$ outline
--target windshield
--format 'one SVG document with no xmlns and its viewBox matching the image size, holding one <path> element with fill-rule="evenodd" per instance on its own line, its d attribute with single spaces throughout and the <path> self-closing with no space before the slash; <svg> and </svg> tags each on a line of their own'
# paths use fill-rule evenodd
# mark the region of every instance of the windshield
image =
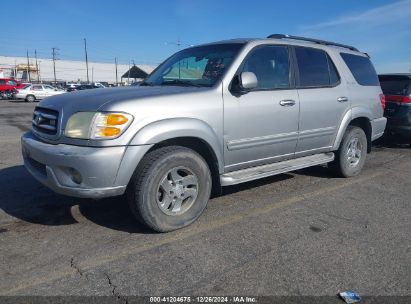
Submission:
<svg viewBox="0 0 411 304">
<path fill-rule="evenodd" d="M 188 86 L 211 87 L 218 82 L 239 51 L 243 44 L 233 43 L 228 44 L 218 44 L 205 46 L 195 47 L 183 50 L 175 54 L 168 59 L 155 70 L 141 85 L 165 85 Z"/>
</svg>

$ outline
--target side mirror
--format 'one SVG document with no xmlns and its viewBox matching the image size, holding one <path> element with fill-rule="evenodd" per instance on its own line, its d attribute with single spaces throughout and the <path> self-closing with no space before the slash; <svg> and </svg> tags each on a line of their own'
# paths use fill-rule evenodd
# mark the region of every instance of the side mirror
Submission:
<svg viewBox="0 0 411 304">
<path fill-rule="evenodd" d="M 257 87 L 258 83 L 258 81 L 256 75 L 252 72 L 242 72 L 240 75 L 239 84 L 241 89 L 246 90 L 244 91 L 249 91 Z"/>
<path fill-rule="evenodd" d="M 235 76 L 232 82 L 231 88 L 230 91 L 235 95 L 240 95 L 248 93 L 248 92 L 257 87 L 258 83 L 258 81 L 256 75 L 252 72 L 243 72 L 239 75 Z"/>
</svg>

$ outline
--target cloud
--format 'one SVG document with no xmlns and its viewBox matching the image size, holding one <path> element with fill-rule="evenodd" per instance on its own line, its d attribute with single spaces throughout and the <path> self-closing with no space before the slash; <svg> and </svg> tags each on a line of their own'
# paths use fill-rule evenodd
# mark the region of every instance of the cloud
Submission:
<svg viewBox="0 0 411 304">
<path fill-rule="evenodd" d="M 411 0 L 405 0 L 394 3 L 377 7 L 361 13 L 357 14 L 342 16 L 339 17 L 334 20 L 323 22 L 317 24 L 305 26 L 302 27 L 302 30 L 308 31 L 326 29 L 331 27 L 349 25 L 347 26 L 358 25 L 365 25 L 368 27 L 372 27 L 385 25 L 395 23 L 401 22 L 404 20 L 408 21 L 411 17 Z"/>
<path fill-rule="evenodd" d="M 377 7 L 361 12 L 354 12 L 348 15 L 338 16 L 331 20 L 325 20 L 315 24 L 307 25 L 300 27 L 298 34 L 303 36 L 320 38 L 353 45 L 370 54 L 377 70 L 387 72 L 409 72 L 411 59 L 411 0 L 405 0 Z"/>
</svg>

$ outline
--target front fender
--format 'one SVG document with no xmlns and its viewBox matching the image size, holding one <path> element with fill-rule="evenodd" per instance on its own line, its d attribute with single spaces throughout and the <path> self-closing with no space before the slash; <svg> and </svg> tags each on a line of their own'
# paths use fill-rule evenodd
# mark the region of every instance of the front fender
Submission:
<svg viewBox="0 0 411 304">
<path fill-rule="evenodd" d="M 138 131 L 131 141 L 129 145 L 151 145 L 159 143 L 166 140 L 182 137 L 189 137 L 198 138 L 206 142 L 211 148 L 213 150 L 218 162 L 219 171 L 222 173 L 224 168 L 222 147 L 216 133 L 213 128 L 203 121 L 198 119 L 190 118 L 173 118 L 171 119 L 166 119 L 150 123 Z"/>
</svg>

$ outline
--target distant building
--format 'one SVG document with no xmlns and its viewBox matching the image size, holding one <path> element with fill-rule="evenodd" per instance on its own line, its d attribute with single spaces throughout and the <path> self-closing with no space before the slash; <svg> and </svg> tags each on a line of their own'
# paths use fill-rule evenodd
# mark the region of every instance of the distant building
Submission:
<svg viewBox="0 0 411 304">
<path fill-rule="evenodd" d="M 123 82 L 123 78 L 126 82 L 136 81 L 140 81 L 144 79 L 148 76 L 148 73 L 136 65 L 133 65 L 129 70 L 124 73 L 121 77 L 122 82 Z"/>
<path fill-rule="evenodd" d="M 35 60 L 31 57 L 29 66 L 27 66 L 27 57 L 16 57 L 0 56 L 0 77 L 13 77 L 24 82 L 28 82 L 30 74 L 30 81 L 37 81 L 37 77 L 41 81 L 54 81 L 53 61 L 51 59 L 37 58 L 38 68 L 36 66 Z M 56 67 L 56 78 L 58 82 L 83 82 L 87 81 L 87 69 L 84 61 L 79 61 L 57 60 L 55 65 Z M 103 82 L 116 83 L 115 63 L 111 63 L 93 62 L 89 61 L 89 82 Z M 117 68 L 118 82 L 122 82 L 121 78 L 129 69 L 129 64 L 118 64 Z M 138 69 L 147 74 L 151 73 L 156 66 L 154 65 L 135 65 Z M 134 77 L 130 77 L 130 82 L 134 82 Z M 127 77 L 122 80 L 127 83 Z"/>
</svg>

